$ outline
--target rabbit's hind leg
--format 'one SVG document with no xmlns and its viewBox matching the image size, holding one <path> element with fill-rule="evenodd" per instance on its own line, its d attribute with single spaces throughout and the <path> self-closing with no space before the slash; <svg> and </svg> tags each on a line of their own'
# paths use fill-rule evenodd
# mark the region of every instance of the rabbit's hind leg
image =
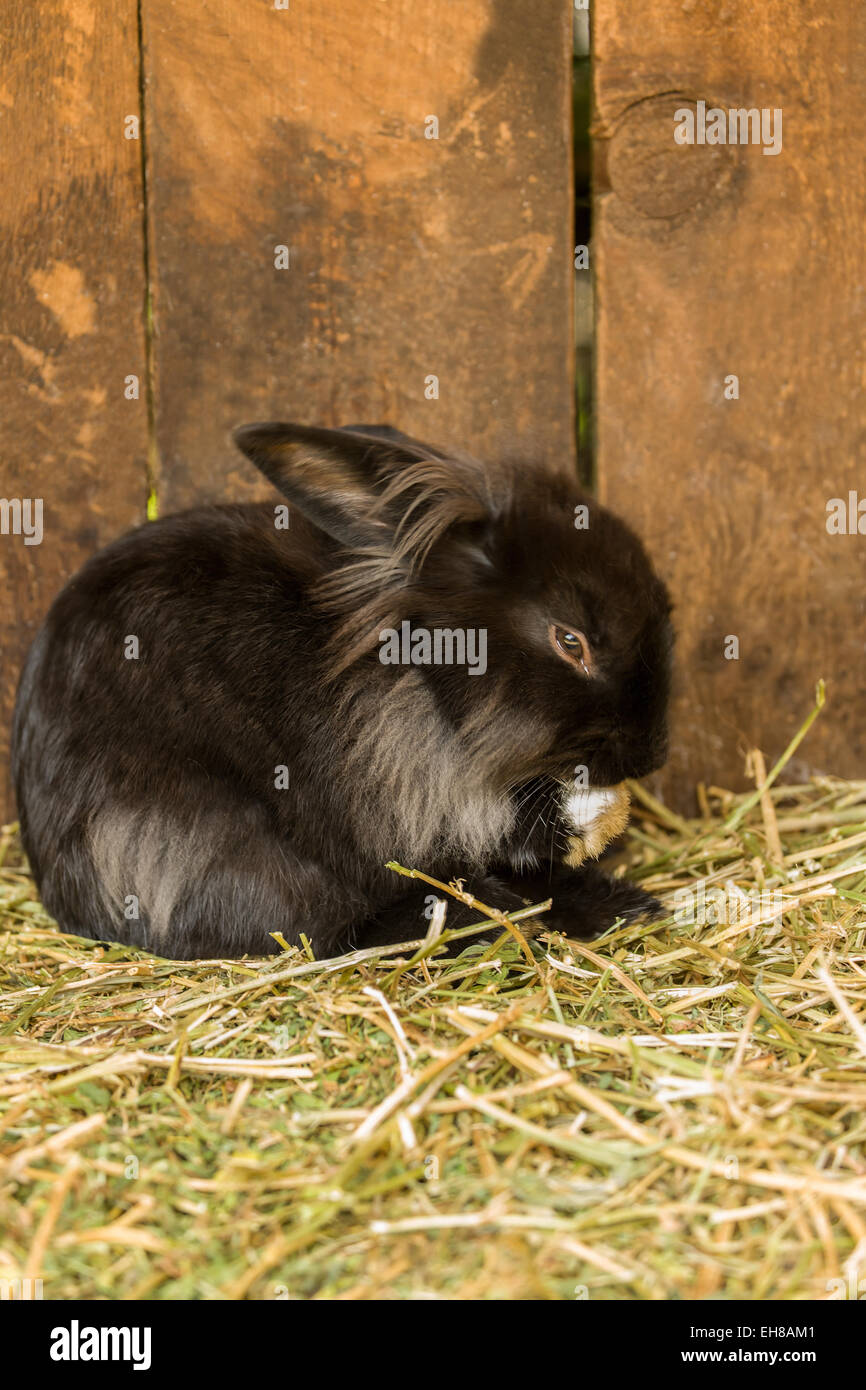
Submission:
<svg viewBox="0 0 866 1390">
<path fill-rule="evenodd" d="M 152 807 L 133 811 L 115 807 L 91 819 L 87 836 L 91 892 L 89 904 L 81 902 L 81 876 L 77 882 L 75 925 L 68 925 L 72 913 L 55 913 L 64 928 L 101 939 L 120 940 L 168 958 L 195 959 L 274 953 L 279 947 L 272 933 L 279 933 L 289 944 L 299 944 L 301 932 L 312 938 L 344 929 L 361 909 L 321 866 L 301 856 L 275 835 L 261 806 L 240 804 L 211 811 L 203 806 L 193 816 Z"/>
</svg>

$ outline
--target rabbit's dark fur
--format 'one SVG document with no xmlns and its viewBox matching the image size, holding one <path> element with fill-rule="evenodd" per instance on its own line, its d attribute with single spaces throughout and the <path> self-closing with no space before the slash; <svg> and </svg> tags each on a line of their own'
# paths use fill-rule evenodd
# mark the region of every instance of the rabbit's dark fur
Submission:
<svg viewBox="0 0 866 1390">
<path fill-rule="evenodd" d="M 144 525 L 93 557 L 58 596 L 28 656 L 20 682 L 13 731 L 13 764 L 24 844 L 47 909 L 69 933 L 131 943 L 173 958 L 273 952 L 272 931 L 295 943 L 305 932 L 320 958 L 347 948 L 423 937 L 433 891 L 384 867 L 391 858 L 447 881 L 459 875 L 482 901 L 506 910 L 553 894 L 548 924 L 587 937 L 656 906 L 642 891 L 591 866 L 567 871 L 563 797 L 578 765 L 588 768 L 590 786 L 605 788 L 656 769 L 665 758 L 671 634 L 668 597 L 637 539 L 623 523 L 562 479 L 529 468 L 487 469 L 378 426 L 331 431 L 270 423 L 238 430 L 237 443 L 291 503 L 289 529 L 276 528 L 274 504 L 210 506 Z M 380 633 L 408 619 L 415 628 L 487 630 L 487 671 L 473 677 L 465 665 L 386 665 L 379 659 Z M 561 659 L 547 636 L 551 621 L 582 629 L 594 654 L 590 675 Z M 448 926 L 477 920 L 477 914 L 451 901 Z M 588 528 L 573 525 L 577 502 L 589 507 Z M 139 659 L 127 659 L 129 636 L 139 639 Z"/>
</svg>

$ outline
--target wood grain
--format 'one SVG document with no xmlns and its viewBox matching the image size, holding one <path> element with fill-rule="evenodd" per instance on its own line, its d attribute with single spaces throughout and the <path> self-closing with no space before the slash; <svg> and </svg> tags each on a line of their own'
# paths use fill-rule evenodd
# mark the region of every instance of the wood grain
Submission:
<svg viewBox="0 0 866 1390">
<path fill-rule="evenodd" d="M 21 659 L 53 596 L 91 552 L 144 517 L 146 498 L 147 419 L 144 386 L 144 263 L 139 142 L 124 139 L 124 118 L 139 111 L 136 0 L 114 0 L 109 8 L 95 0 L 56 0 L 52 6 L 6 5 L 0 18 L 0 124 L 4 191 L 0 206 L 0 413 L 4 425 L 0 494 L 6 499 L 43 499 L 42 544 L 25 545 L 23 535 L 0 534 L 0 649 L 3 653 L 0 680 L 0 813 L 14 814 L 7 774 L 8 725 Z M 143 385 L 139 400 L 124 399 L 124 378 L 136 374 Z"/>
<path fill-rule="evenodd" d="M 573 392 L 570 293 L 569 10 L 557 0 L 539 0 L 533 7 L 484 0 L 291 5 L 288 11 L 221 0 L 143 0 L 156 339 L 156 390 L 161 510 L 263 491 L 227 438 L 232 425 L 278 417 L 322 424 L 388 421 L 422 437 L 487 454 L 509 449 L 573 468 Z M 289 247 L 289 269 L 275 269 L 275 247 Z M 439 140 L 424 138 L 429 116 L 439 118 Z M 439 399 L 424 397 L 429 376 L 439 379 Z"/>
<path fill-rule="evenodd" d="M 674 753 L 661 787 L 682 805 L 689 805 L 695 780 L 743 786 L 743 749 L 757 743 L 774 760 L 811 707 L 817 678 L 827 678 L 828 705 L 788 771 L 793 778 L 824 772 L 866 776 L 866 584 L 866 535 L 828 535 L 825 504 L 855 488 L 866 498 L 863 407 L 866 324 L 866 170 L 857 114 L 866 109 L 866 10 L 860 5 L 789 4 L 787 0 L 688 0 L 636 6 L 628 0 L 597 0 L 594 10 L 597 202 L 594 252 L 598 281 L 598 447 L 601 494 L 641 529 L 675 592 L 679 641 Z M 783 151 L 768 157 L 756 146 L 678 146 L 673 140 L 673 112 L 702 98 L 709 107 L 783 109 Z M 739 400 L 724 399 L 724 379 L 739 376 Z M 728 636 L 739 637 L 740 660 L 724 659 Z"/>
</svg>

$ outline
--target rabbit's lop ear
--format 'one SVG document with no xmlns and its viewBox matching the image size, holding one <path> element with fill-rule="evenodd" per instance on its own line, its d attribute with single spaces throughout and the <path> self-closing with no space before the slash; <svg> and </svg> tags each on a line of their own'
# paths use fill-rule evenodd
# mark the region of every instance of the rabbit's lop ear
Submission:
<svg viewBox="0 0 866 1390">
<path fill-rule="evenodd" d="M 313 522 L 347 547 L 389 546 L 404 557 L 423 555 L 433 540 L 455 521 L 478 519 L 486 514 L 484 473 L 474 461 L 458 460 L 386 426 L 360 426 L 347 429 L 327 429 L 287 423 L 261 423 L 239 427 L 233 436 L 237 446 L 284 495 Z"/>
</svg>

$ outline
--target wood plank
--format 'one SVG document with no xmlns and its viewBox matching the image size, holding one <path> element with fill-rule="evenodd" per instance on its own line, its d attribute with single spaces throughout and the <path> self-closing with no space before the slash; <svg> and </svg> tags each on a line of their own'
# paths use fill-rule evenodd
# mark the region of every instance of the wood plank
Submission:
<svg viewBox="0 0 866 1390">
<path fill-rule="evenodd" d="M 569 110 L 570 15 L 559 0 L 541 0 L 531 7 L 487 0 L 329 4 L 239 5 L 232 0 L 143 0 L 150 152 L 149 199 L 153 222 L 157 403 L 161 511 L 228 496 L 266 495 L 227 439 L 232 425 L 260 418 L 284 418 L 324 424 L 387 420 L 429 439 L 486 453 L 520 448 L 573 467 Z M 275 246 L 289 247 L 290 269 L 275 269 Z M 439 139 L 424 138 L 430 115 L 439 118 Z M 424 397 L 429 376 L 439 379 L 439 399 Z"/>
<path fill-rule="evenodd" d="M 597 195 L 594 253 L 598 279 L 598 457 L 602 495 L 639 527 L 671 582 L 677 603 L 679 688 L 671 769 L 659 786 L 686 806 L 696 779 L 743 786 L 743 748 L 756 743 L 775 759 L 811 707 L 817 678 L 827 678 L 828 706 L 788 771 L 793 779 L 825 771 L 862 777 L 866 768 L 864 587 L 866 536 L 827 534 L 827 502 L 857 489 L 866 498 L 862 411 L 864 382 L 866 173 L 860 137 L 848 117 L 866 108 L 866 10 L 861 6 L 790 5 L 787 0 L 735 0 L 726 7 L 670 0 L 637 7 L 629 0 L 598 0 L 594 8 Z M 782 152 L 767 156 L 756 145 L 676 145 L 674 110 L 701 99 L 711 108 L 782 108 Z M 727 375 L 739 376 L 739 400 L 724 398 Z M 725 660 L 726 637 L 739 637 L 739 660 Z"/>
<path fill-rule="evenodd" d="M 94 0 L 60 0 L 50 7 L 8 5 L 0 18 L 0 132 L 4 160 L 3 197 L 0 201 L 0 414 L 4 428 L 0 492 L 7 501 L 43 500 L 43 537 L 40 544 L 26 544 L 23 534 L 0 534 L 0 580 L 4 601 L 0 615 L 0 746 L 2 814 L 13 815 L 7 772 L 8 726 L 21 660 L 41 617 L 60 588 L 90 552 L 144 517 L 146 501 L 147 409 L 143 388 L 139 400 L 124 399 L 124 377 L 136 374 L 144 387 L 144 263 L 139 142 L 124 138 L 124 118 L 139 111 L 136 0 L 116 0 L 109 8 Z"/>
</svg>

